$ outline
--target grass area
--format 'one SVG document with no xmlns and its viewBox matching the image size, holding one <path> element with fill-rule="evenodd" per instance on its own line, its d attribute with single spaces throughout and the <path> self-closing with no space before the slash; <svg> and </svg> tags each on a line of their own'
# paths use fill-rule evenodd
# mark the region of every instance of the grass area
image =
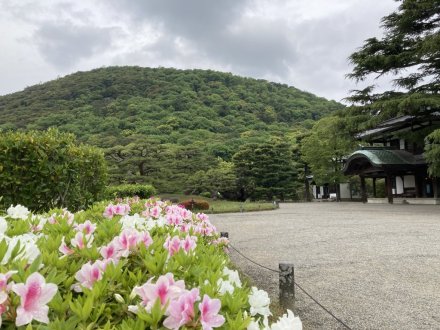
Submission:
<svg viewBox="0 0 440 330">
<path fill-rule="evenodd" d="M 165 194 L 159 194 L 160 197 L 164 199 L 169 199 L 173 202 L 177 203 L 192 199 L 197 200 L 203 200 L 209 203 L 210 209 L 202 211 L 208 214 L 221 213 L 242 212 L 259 211 L 268 210 L 272 210 L 276 208 L 271 202 L 243 202 L 220 200 L 214 200 L 210 198 L 207 198 L 196 195 Z"/>
</svg>

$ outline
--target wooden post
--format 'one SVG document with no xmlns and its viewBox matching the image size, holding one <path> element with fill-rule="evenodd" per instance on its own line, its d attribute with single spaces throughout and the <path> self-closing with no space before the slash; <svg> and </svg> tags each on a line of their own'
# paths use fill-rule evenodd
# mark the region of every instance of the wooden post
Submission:
<svg viewBox="0 0 440 330">
<path fill-rule="evenodd" d="M 375 198 L 377 197 L 376 184 L 376 179 L 378 178 L 374 178 L 372 179 L 373 181 L 373 197 Z"/>
<path fill-rule="evenodd" d="M 361 198 L 363 203 L 367 203 L 367 196 L 366 187 L 365 178 L 364 176 L 360 176 L 361 184 Z"/>
<path fill-rule="evenodd" d="M 388 202 L 389 204 L 393 204 L 393 200 L 392 185 L 392 177 L 388 174 L 387 173 L 386 182 L 387 192 Z"/>
<path fill-rule="evenodd" d="M 294 301 L 295 297 L 294 276 L 294 265 L 290 263 L 279 263 L 279 299 L 280 303 L 283 308 L 292 308 Z"/>
</svg>

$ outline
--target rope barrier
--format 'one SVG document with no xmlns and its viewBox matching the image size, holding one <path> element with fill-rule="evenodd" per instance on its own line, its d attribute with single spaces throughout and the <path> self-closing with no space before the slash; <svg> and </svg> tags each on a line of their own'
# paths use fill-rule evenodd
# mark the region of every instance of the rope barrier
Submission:
<svg viewBox="0 0 440 330">
<path fill-rule="evenodd" d="M 336 316 L 329 310 L 319 302 L 295 281 L 294 280 L 294 284 L 305 294 L 320 307 L 348 330 L 353 330 L 346 323 Z M 230 243 L 227 245 L 231 248 L 241 256 L 245 259 L 254 264 L 260 267 L 278 274 L 281 272 L 268 267 L 267 267 L 251 259 L 245 255 L 236 248 Z"/>
<path fill-rule="evenodd" d="M 228 246 L 230 247 L 240 255 L 244 258 L 246 259 L 252 263 L 267 270 L 277 273 L 281 273 L 277 270 L 275 270 L 260 264 L 254 261 L 243 254 L 233 246 L 229 243 Z"/>
</svg>

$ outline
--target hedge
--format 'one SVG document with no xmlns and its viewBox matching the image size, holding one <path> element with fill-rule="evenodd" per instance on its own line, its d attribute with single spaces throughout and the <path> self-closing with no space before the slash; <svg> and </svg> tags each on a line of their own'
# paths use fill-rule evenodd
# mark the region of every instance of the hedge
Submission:
<svg viewBox="0 0 440 330">
<path fill-rule="evenodd" d="M 109 198 L 113 198 L 120 197 L 118 198 L 137 196 L 141 198 L 149 198 L 153 196 L 157 193 L 156 189 L 151 185 L 131 184 L 121 184 L 123 185 L 111 186 L 106 188 L 106 196 Z"/>
<path fill-rule="evenodd" d="M 56 129 L 50 129 L 46 131 L 12 132 L 0 132 L 0 193 L 2 197 L 0 207 L 7 207 L 13 204 L 23 204 L 35 211 L 42 211 L 57 207 L 67 207 L 72 210 L 83 209 L 94 202 L 102 198 L 107 178 L 107 169 L 103 153 L 98 148 L 76 143 L 74 135 L 60 132 Z"/>
</svg>

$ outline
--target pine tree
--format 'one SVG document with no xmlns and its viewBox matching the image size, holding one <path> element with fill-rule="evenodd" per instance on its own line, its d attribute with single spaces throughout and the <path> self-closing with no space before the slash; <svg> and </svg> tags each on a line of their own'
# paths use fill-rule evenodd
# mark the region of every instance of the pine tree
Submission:
<svg viewBox="0 0 440 330">
<path fill-rule="evenodd" d="M 354 108 L 356 113 L 375 114 L 381 120 L 401 114 L 418 114 L 422 112 L 440 108 L 440 0 L 397 0 L 401 3 L 396 11 L 382 19 L 382 28 L 386 31 L 382 39 L 373 38 L 367 39 L 360 49 L 352 54 L 349 58 L 354 67 L 352 72 L 346 76 L 357 81 L 363 81 L 372 76 L 377 78 L 389 75 L 393 76 L 394 89 L 379 93 L 374 93 L 374 86 L 369 86 L 362 90 L 353 91 L 353 95 L 347 99 L 362 107 Z"/>
</svg>

